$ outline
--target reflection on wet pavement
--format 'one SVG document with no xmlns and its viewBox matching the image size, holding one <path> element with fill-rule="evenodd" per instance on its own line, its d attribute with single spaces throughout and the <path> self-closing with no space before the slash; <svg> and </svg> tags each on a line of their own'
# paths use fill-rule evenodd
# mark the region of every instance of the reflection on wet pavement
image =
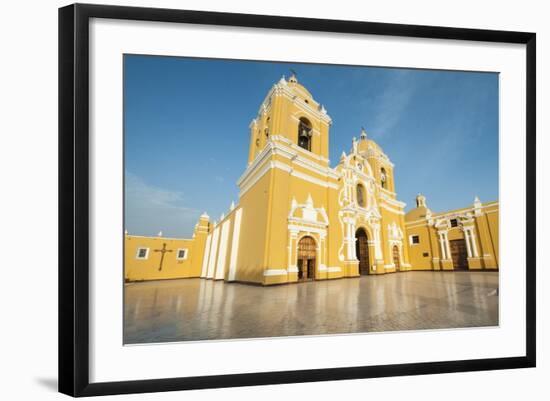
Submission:
<svg viewBox="0 0 550 401">
<path fill-rule="evenodd" d="M 498 325 L 498 272 L 409 272 L 375 276 L 363 276 L 359 278 L 319 281 L 268 287 L 199 279 L 186 279 L 125 284 L 125 327 L 124 340 L 125 344 L 176 341 L 225 339 L 386 331 L 491 326 Z"/>
</svg>

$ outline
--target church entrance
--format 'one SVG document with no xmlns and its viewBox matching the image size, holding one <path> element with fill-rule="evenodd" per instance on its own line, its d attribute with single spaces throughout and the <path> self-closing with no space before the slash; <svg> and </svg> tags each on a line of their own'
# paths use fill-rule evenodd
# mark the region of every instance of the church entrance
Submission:
<svg viewBox="0 0 550 401">
<path fill-rule="evenodd" d="M 316 251 L 316 245 L 315 241 L 312 237 L 306 236 L 301 239 L 298 244 L 297 266 L 298 268 L 298 281 L 307 281 L 315 279 Z"/>
<path fill-rule="evenodd" d="M 397 245 L 394 245 L 392 251 L 393 256 L 393 260 L 396 271 L 399 271 L 400 269 L 400 258 L 399 249 Z"/>
<path fill-rule="evenodd" d="M 449 241 L 451 252 L 451 256 L 453 263 L 454 270 L 468 270 L 467 255 L 466 245 L 464 239 L 453 240 Z"/>
<path fill-rule="evenodd" d="M 359 262 L 359 273 L 362 275 L 366 275 L 370 273 L 369 250 L 368 241 L 368 237 L 366 232 L 363 228 L 359 228 L 356 233 L 356 255 Z"/>
</svg>

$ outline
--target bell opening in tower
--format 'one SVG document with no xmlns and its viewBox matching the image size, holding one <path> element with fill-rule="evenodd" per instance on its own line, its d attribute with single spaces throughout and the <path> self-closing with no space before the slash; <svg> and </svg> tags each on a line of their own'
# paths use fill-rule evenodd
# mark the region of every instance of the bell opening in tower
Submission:
<svg viewBox="0 0 550 401">
<path fill-rule="evenodd" d="M 312 127 L 310 122 L 306 118 L 301 118 L 299 122 L 298 131 L 298 145 L 302 148 L 308 151 L 311 151 L 311 145 Z"/>
</svg>

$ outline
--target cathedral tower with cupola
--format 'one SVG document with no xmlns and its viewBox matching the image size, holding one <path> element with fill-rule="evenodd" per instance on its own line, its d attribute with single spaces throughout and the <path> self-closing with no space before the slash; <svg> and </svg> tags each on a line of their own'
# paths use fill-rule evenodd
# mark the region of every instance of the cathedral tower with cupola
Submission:
<svg viewBox="0 0 550 401">
<path fill-rule="evenodd" d="M 289 146 L 297 151 L 301 151 L 301 155 L 310 158 L 323 165 L 328 167 L 329 149 L 329 130 L 332 121 L 324 107 L 314 99 L 312 95 L 298 80 L 294 73 L 287 81 L 284 76 L 271 88 L 261 105 L 256 116 L 250 123 L 250 142 L 248 164 L 252 163 L 269 142 L 277 142 Z"/>
<path fill-rule="evenodd" d="M 250 137 L 248 167 L 239 180 L 240 196 L 239 205 L 243 210 L 242 237 L 247 244 L 260 243 L 254 248 L 255 257 L 243 256 L 246 260 L 240 266 L 242 273 L 237 274 L 237 279 L 247 279 L 253 276 L 253 280 L 268 284 L 309 279 L 322 279 L 342 274 L 342 269 L 338 265 L 337 251 L 329 248 L 329 238 L 341 236 L 335 225 L 333 230 L 329 224 L 331 205 L 335 210 L 338 187 L 338 176 L 329 165 L 329 134 L 331 119 L 326 110 L 300 82 L 294 72 L 288 80 L 283 77 L 270 89 L 257 114 L 250 124 Z"/>
</svg>

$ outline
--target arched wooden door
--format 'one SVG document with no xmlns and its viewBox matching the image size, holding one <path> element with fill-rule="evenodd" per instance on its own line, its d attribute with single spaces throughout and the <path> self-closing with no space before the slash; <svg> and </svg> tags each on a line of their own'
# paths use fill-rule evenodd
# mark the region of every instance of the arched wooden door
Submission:
<svg viewBox="0 0 550 401">
<path fill-rule="evenodd" d="M 467 270 L 468 268 L 467 255 L 467 251 L 466 244 L 464 239 L 453 240 L 449 241 L 450 244 L 451 256 L 453 262 L 453 266 L 454 270 Z"/>
<path fill-rule="evenodd" d="M 316 244 L 314 239 L 309 236 L 305 236 L 299 241 L 298 246 L 298 258 L 297 262 L 298 270 L 298 281 L 306 281 L 315 279 L 316 253 Z"/>
<path fill-rule="evenodd" d="M 393 254 L 393 260 L 395 267 L 396 271 L 400 270 L 400 258 L 399 249 L 397 245 L 394 245 L 393 248 L 392 252 Z"/>
<path fill-rule="evenodd" d="M 363 228 L 359 228 L 356 233 L 356 255 L 359 261 L 359 273 L 362 275 L 366 275 L 370 273 L 369 250 L 368 241 L 368 237 L 366 232 Z"/>
</svg>

